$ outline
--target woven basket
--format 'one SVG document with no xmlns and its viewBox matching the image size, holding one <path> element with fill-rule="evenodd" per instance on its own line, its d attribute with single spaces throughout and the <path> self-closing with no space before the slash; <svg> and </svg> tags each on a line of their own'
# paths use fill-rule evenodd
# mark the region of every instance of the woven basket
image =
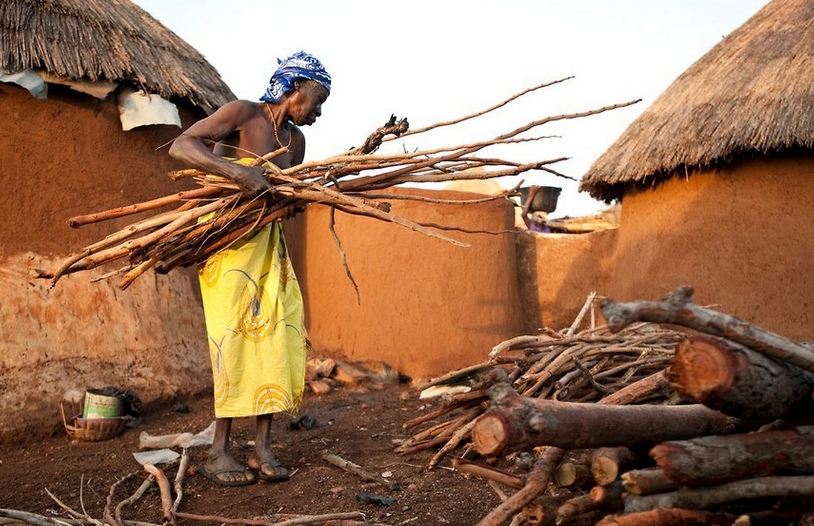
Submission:
<svg viewBox="0 0 814 526">
<path fill-rule="evenodd" d="M 68 436 L 74 439 L 86 441 L 101 441 L 113 438 L 121 434 L 127 426 L 128 417 L 98 418 L 85 419 L 78 415 L 67 419 L 64 404 L 60 408 L 64 426 Z"/>
</svg>

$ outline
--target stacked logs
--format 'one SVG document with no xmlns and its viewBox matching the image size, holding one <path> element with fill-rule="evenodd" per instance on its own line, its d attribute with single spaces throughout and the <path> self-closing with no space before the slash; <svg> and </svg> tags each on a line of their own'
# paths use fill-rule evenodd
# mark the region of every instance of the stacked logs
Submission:
<svg viewBox="0 0 814 526">
<path fill-rule="evenodd" d="M 490 394 L 505 382 L 511 382 L 513 391 L 524 397 L 581 403 L 594 402 L 606 395 L 619 392 L 622 387 L 633 383 L 643 390 L 635 396 L 645 400 L 662 402 L 674 394 L 662 372 L 673 356 L 673 350 L 683 333 L 642 322 L 614 334 L 605 326 L 591 328 L 575 334 L 561 334 L 551 331 L 539 336 L 511 340 L 496 347 L 488 361 L 441 377 L 423 386 L 425 392 L 442 385 L 465 385 L 466 389 L 444 397 L 440 408 L 406 422 L 403 428 L 410 429 L 437 419 L 446 420 L 418 432 L 397 447 L 397 451 L 405 454 L 441 447 L 427 465 L 431 469 L 450 452 L 469 440 L 469 436 L 480 416 L 484 413 Z"/>
<path fill-rule="evenodd" d="M 552 384 L 570 372 L 557 368 L 542 376 L 534 376 L 551 364 L 566 364 L 574 354 L 587 361 L 587 355 L 570 347 L 542 349 L 535 345 L 542 339 L 557 340 L 555 336 L 522 337 L 497 348 L 488 366 L 479 369 L 487 384 L 469 392 L 488 392 L 488 400 L 456 418 L 478 414 L 471 423 L 457 425 L 468 432 L 455 445 L 469 441 L 460 458 L 453 460 L 455 469 L 486 478 L 505 500 L 477 525 L 532 524 L 590 524 L 629 526 L 687 524 L 809 524 L 814 501 L 814 429 L 811 425 L 814 352 L 808 347 L 732 317 L 694 305 L 690 287 L 680 287 L 661 302 L 617 303 L 608 299 L 599 302 L 608 326 L 585 332 L 621 337 L 633 330 L 662 335 L 666 359 L 642 377 L 630 376 L 623 384 L 586 381 L 595 391 L 593 398 L 581 392 L 574 398 L 553 396 L 559 391 Z M 595 379 L 606 369 L 586 367 L 577 370 Z M 528 384 L 546 376 L 537 391 L 528 391 Z M 535 360 L 531 366 L 507 350 Z M 517 491 L 506 497 L 498 484 Z M 486 459 L 485 464 L 471 459 L 478 454 Z M 522 365 L 528 365 L 522 373 L 515 372 Z M 660 323 L 682 330 L 665 329 Z M 509 468 L 496 469 L 501 462 Z"/>
</svg>

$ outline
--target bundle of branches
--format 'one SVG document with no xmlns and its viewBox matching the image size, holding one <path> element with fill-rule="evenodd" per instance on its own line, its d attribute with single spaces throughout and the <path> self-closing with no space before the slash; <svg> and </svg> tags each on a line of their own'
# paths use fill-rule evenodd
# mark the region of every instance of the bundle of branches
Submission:
<svg viewBox="0 0 814 526">
<path fill-rule="evenodd" d="M 594 294 L 590 294 L 583 309 L 571 327 L 560 332 L 548 328 L 540 335 L 517 337 L 497 345 L 486 362 L 450 373 L 423 386 L 425 393 L 445 394 L 440 408 L 404 423 L 406 429 L 438 420 L 442 421 L 415 434 L 398 446 L 397 452 L 408 453 L 440 447 L 427 466 L 432 469 L 445 455 L 467 442 L 478 418 L 485 412 L 490 390 L 497 383 L 509 383 L 519 396 L 573 402 L 598 402 L 629 386 L 650 381 L 650 391 L 638 395 L 637 403 L 657 403 L 666 401 L 673 393 L 663 375 L 664 370 L 673 358 L 674 348 L 686 334 L 648 323 L 633 324 L 615 333 L 606 326 L 593 326 L 580 332 L 575 332 L 586 312 L 593 308 Z M 464 456 L 472 449 L 468 443 Z"/>
<path fill-rule="evenodd" d="M 125 289 L 139 276 L 151 268 L 160 273 L 166 273 L 175 268 L 199 263 L 248 234 L 299 211 L 307 204 L 322 204 L 344 212 L 365 215 L 397 224 L 415 231 L 459 245 L 465 245 L 437 231 L 444 226 L 420 224 L 391 213 L 386 200 L 397 196 L 376 194 L 380 190 L 406 183 L 421 183 L 514 176 L 533 170 L 541 170 L 559 177 L 567 177 L 550 167 L 567 158 L 561 158 L 525 163 L 477 155 L 489 146 L 539 140 L 544 137 L 520 137 L 523 133 L 553 121 L 579 118 L 634 104 L 637 100 L 584 112 L 547 117 L 529 123 L 489 140 L 460 145 L 420 150 L 407 153 L 383 154 L 375 153 L 383 142 L 461 123 L 495 110 L 527 93 L 568 80 L 562 79 L 532 87 L 478 113 L 410 131 L 406 119 L 399 120 L 394 116 L 383 126 L 370 135 L 363 145 L 338 155 L 281 170 L 271 166 L 265 173 L 274 186 L 272 193 L 248 199 L 232 181 L 195 170 L 172 172 L 171 177 L 193 177 L 201 187 L 148 201 L 71 219 L 67 222 L 74 227 L 175 205 L 176 208 L 134 223 L 71 255 L 54 272 L 40 271 L 37 276 L 52 279 L 52 287 L 64 275 L 123 261 L 112 274 L 123 274 L 119 287 Z M 282 149 L 256 158 L 255 165 L 262 165 L 288 150 Z"/>
</svg>

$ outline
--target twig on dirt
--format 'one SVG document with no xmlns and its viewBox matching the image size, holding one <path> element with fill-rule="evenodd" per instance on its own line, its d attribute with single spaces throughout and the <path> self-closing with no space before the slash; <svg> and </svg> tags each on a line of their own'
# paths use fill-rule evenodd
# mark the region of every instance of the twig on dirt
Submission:
<svg viewBox="0 0 814 526">
<path fill-rule="evenodd" d="M 175 500 L 173 501 L 172 508 L 172 512 L 175 513 L 180 505 L 183 498 L 183 481 L 185 473 L 189 463 L 189 454 L 187 448 L 183 448 L 179 464 L 174 483 L 174 487 L 176 494 Z"/>
<path fill-rule="evenodd" d="M 491 483 L 495 482 L 514 489 L 521 489 L 525 483 L 525 479 L 523 477 L 504 472 L 494 468 L 463 459 L 456 458 L 452 460 L 452 467 L 460 472 L 478 476 L 485 479 Z M 505 495 L 500 499 L 505 501 Z"/>
<path fill-rule="evenodd" d="M 326 450 L 322 452 L 322 458 L 329 463 L 346 471 L 369 481 L 374 482 L 387 488 L 393 490 L 399 489 L 399 482 L 388 479 L 370 471 L 357 464 L 356 464 Z"/>
<path fill-rule="evenodd" d="M 149 474 L 154 476 L 159 488 L 162 507 L 163 512 L 162 523 L 176 525 L 175 514 L 173 513 L 171 491 L 170 483 L 161 469 L 151 464 L 144 464 L 143 468 Z"/>
<path fill-rule="evenodd" d="M 111 509 L 113 498 L 117 489 L 121 484 L 137 475 L 140 472 L 133 472 L 118 480 L 113 484 L 111 486 L 106 499 L 103 514 L 103 519 L 113 526 L 124 526 L 117 517 L 115 517 Z"/>
<path fill-rule="evenodd" d="M 337 520 L 350 520 L 364 518 L 364 514 L 360 512 L 345 512 L 319 515 L 309 516 L 300 516 L 288 519 L 282 521 L 272 522 L 254 519 L 248 519 L 230 518 L 218 516 L 200 515 L 182 512 L 178 512 L 176 517 L 184 519 L 206 522 L 215 522 L 223 524 L 233 524 L 251 526 L 291 526 L 313 524 Z"/>
<path fill-rule="evenodd" d="M 5 509 L 0 508 L 0 517 L 5 517 L 34 526 L 60 526 L 61 522 L 52 518 L 28 512 L 20 511 L 19 510 Z"/>
<path fill-rule="evenodd" d="M 345 513 L 338 513 L 313 516 L 306 516 L 294 518 L 273 524 L 273 526 L 294 526 L 312 524 L 336 520 L 340 520 L 364 518 L 364 514 L 360 512 L 349 512 Z"/>
<path fill-rule="evenodd" d="M 54 500 L 56 504 L 72 517 L 81 520 L 86 521 L 96 526 L 104 526 L 103 522 L 93 518 L 86 514 L 82 514 L 77 512 L 65 504 L 59 499 L 51 492 L 47 489 L 45 489 L 46 493 Z M 81 497 L 81 490 L 80 495 Z"/>
<path fill-rule="evenodd" d="M 126 521 L 122 521 L 121 512 L 124 507 L 132 504 L 138 500 L 149 488 L 155 480 L 154 475 L 148 475 L 137 490 L 129 497 L 119 502 L 115 509 L 115 519 L 121 524 L 125 524 Z"/>
</svg>

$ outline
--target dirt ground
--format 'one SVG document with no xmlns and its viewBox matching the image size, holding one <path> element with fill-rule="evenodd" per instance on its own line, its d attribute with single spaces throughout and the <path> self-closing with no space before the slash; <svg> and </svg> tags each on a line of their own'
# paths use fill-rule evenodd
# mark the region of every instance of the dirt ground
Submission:
<svg viewBox="0 0 814 526">
<path fill-rule="evenodd" d="M 317 424 L 310 429 L 294 426 L 295 419 L 286 415 L 275 418 L 273 432 L 277 459 L 294 471 L 290 481 L 281 483 L 259 482 L 248 487 L 219 487 L 197 472 L 206 458 L 207 446 L 190 447 L 190 465 L 183 482 L 183 496 L 179 512 L 236 519 L 279 520 L 279 514 L 316 515 L 343 512 L 362 512 L 366 523 L 390 525 L 474 525 L 501 502 L 486 481 L 450 469 L 448 459 L 431 471 L 426 468 L 436 449 L 403 456 L 395 451 L 396 446 L 417 431 L 403 428 L 405 422 L 439 406 L 441 399 L 419 400 L 419 390 L 410 383 L 394 382 L 371 388 L 343 386 L 325 395 L 307 394 L 299 415 L 314 418 Z M 0 447 L 0 507 L 55 517 L 70 518 L 49 493 L 71 508 L 100 520 L 112 485 L 130 474 L 137 473 L 116 488 L 112 507 L 135 492 L 146 476 L 132 454 L 138 450 L 140 432 L 162 435 L 184 432 L 197 433 L 207 428 L 213 419 L 212 395 L 202 395 L 167 406 L 145 408 L 141 424 L 108 441 L 91 442 L 70 440 L 60 422 L 54 436 L 41 442 Z M 159 523 L 162 517 L 161 499 L 155 484 L 134 505 L 123 508 L 122 519 Z M 329 464 L 321 456 L 324 449 L 399 483 L 399 489 L 391 490 Z M 238 419 L 233 426 L 234 449 L 239 459 L 248 455 L 253 434 L 253 419 Z M 360 493 L 394 500 L 390 505 L 357 502 Z M 171 482 L 175 479 L 177 466 L 162 466 Z M 183 519 L 179 524 L 207 524 L 196 520 Z M 185 405 L 189 412 L 178 412 L 179 404 Z"/>
</svg>

